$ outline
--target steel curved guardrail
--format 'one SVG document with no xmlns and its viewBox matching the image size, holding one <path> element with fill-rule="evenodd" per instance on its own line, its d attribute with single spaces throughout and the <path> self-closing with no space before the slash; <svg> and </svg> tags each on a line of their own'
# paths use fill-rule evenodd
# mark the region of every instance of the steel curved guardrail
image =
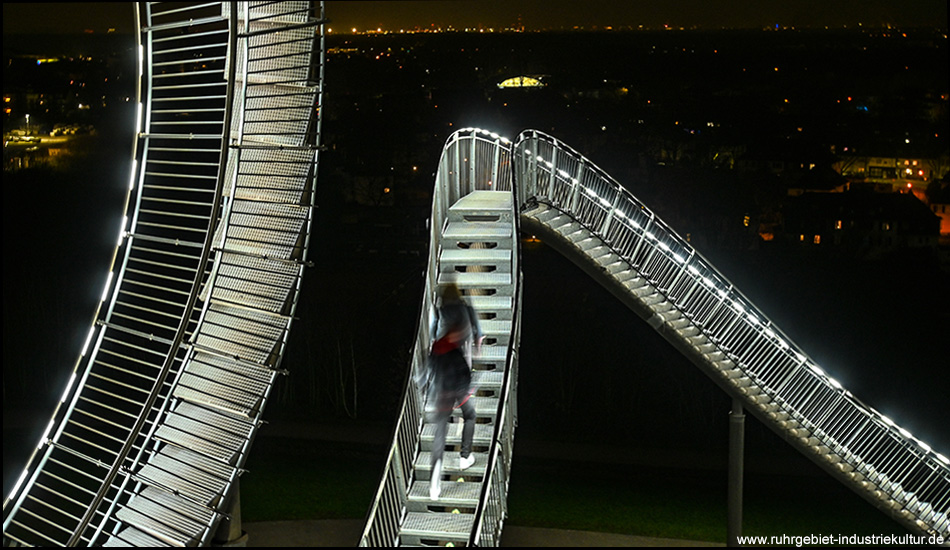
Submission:
<svg viewBox="0 0 950 550">
<path fill-rule="evenodd" d="M 279 365 L 302 276 L 311 218 L 323 61 L 322 6 L 307 2 L 243 3 L 144 4 L 140 11 L 140 103 L 128 215 L 123 221 L 114 265 L 92 328 L 69 385 L 33 457 L 4 506 L 4 545 L 185 545 L 209 543 L 217 521 L 224 515 Z"/>
<path fill-rule="evenodd" d="M 862 403 L 820 368 L 705 259 L 635 197 L 586 158 L 557 140 L 538 131 L 525 131 L 516 143 L 516 179 L 522 203 L 533 201 L 548 205 L 554 210 L 540 220 L 573 243 L 576 252 L 592 258 L 639 302 L 649 322 L 688 355 L 700 357 L 707 373 L 732 395 L 743 399 L 748 409 L 799 446 L 803 453 L 913 531 L 947 537 L 950 533 L 950 461 L 883 415 Z"/>
</svg>

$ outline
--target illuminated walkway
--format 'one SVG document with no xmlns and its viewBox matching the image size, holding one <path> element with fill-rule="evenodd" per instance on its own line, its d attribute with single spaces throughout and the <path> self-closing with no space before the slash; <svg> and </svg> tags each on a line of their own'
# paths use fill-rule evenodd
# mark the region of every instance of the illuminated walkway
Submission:
<svg viewBox="0 0 950 550">
<path fill-rule="evenodd" d="M 520 273 L 517 253 L 492 260 L 483 255 L 446 263 L 446 252 L 480 247 L 507 251 L 509 233 L 525 229 L 572 259 L 680 351 L 733 399 L 819 466 L 914 533 L 950 536 L 950 461 L 851 394 L 827 374 L 690 245 L 606 173 L 566 145 L 538 131 L 524 131 L 514 143 L 486 130 L 464 129 L 452 135 L 445 146 L 435 184 L 432 213 L 429 265 L 412 368 L 386 469 L 360 544 L 373 546 L 435 544 L 495 545 L 499 542 L 504 518 L 517 408 L 517 372 L 520 326 Z M 450 495 L 433 500 L 426 493 L 430 475 L 426 459 L 431 442 L 420 381 L 430 341 L 426 322 L 439 283 L 455 279 L 483 318 L 509 320 L 510 334 L 497 337 L 485 365 L 475 365 L 476 376 L 502 376 L 479 390 L 482 402 L 476 439 L 477 467 L 464 472 L 451 469 L 443 474 L 443 484 L 459 486 Z M 469 209 L 470 196 L 501 195 L 495 204 L 512 201 L 510 219 L 494 211 Z"/>
</svg>

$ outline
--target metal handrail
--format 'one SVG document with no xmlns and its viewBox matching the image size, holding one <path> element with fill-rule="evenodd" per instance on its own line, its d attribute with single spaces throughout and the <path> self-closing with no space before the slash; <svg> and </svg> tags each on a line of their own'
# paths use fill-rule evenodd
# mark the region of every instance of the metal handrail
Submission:
<svg viewBox="0 0 950 550">
<path fill-rule="evenodd" d="M 568 146 L 538 131 L 527 131 L 520 136 L 516 146 L 519 174 L 531 174 L 518 180 L 522 198 L 545 202 L 569 215 L 643 276 L 653 288 L 663 294 L 679 317 L 697 327 L 712 346 L 708 354 L 740 372 L 747 389 L 734 392 L 775 424 L 799 439 L 815 460 L 821 459 L 860 492 L 914 530 L 945 535 L 950 531 L 950 461 L 850 394 L 820 368 L 703 257 L 615 180 Z"/>
<path fill-rule="evenodd" d="M 496 546 L 500 544 L 501 527 L 507 515 L 507 492 L 517 415 L 518 348 L 520 344 L 522 282 L 520 265 L 521 251 L 520 230 L 521 222 L 517 210 L 520 203 L 519 174 L 513 169 L 511 173 L 513 204 L 516 210 L 513 220 L 515 225 L 512 258 L 512 272 L 518 279 L 513 298 L 512 332 L 507 349 L 507 363 L 504 380 L 496 414 L 496 424 L 488 453 L 489 459 L 478 504 L 475 511 L 474 524 L 469 544 L 475 546 Z M 514 148 L 509 143 L 504 143 L 511 159 Z"/>
</svg>

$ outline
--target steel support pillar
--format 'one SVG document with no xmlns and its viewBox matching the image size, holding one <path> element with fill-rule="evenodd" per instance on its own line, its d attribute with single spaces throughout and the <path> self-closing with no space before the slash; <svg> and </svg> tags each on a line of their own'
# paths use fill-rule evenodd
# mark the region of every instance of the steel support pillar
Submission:
<svg viewBox="0 0 950 550">
<path fill-rule="evenodd" d="M 248 537 L 247 533 L 243 531 L 242 526 L 239 482 L 239 478 L 234 480 L 235 486 L 225 510 L 227 516 L 221 519 L 214 536 L 211 546 L 216 547 L 247 547 Z"/>
<path fill-rule="evenodd" d="M 744 457 L 744 428 L 745 416 L 741 399 L 733 398 L 732 407 L 729 418 L 729 451 L 727 505 L 727 546 L 739 546 L 738 537 L 742 535 L 743 481 Z"/>
</svg>

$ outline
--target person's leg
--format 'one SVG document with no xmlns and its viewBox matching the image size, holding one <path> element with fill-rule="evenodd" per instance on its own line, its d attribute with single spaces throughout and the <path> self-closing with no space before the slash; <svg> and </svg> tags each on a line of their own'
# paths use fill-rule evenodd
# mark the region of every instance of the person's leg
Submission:
<svg viewBox="0 0 950 550">
<path fill-rule="evenodd" d="M 472 398 L 467 396 L 468 398 L 462 403 L 461 407 L 464 424 L 462 438 L 462 445 L 460 453 L 460 465 L 461 469 L 466 469 L 474 463 L 474 457 L 471 456 L 476 419 L 476 414 L 474 405 L 472 402 Z"/>
<path fill-rule="evenodd" d="M 441 486 L 441 475 L 444 449 L 446 442 L 447 426 L 452 410 L 451 403 L 447 407 L 441 400 L 437 405 L 434 440 L 431 455 L 431 460 L 432 470 L 430 478 L 430 499 L 435 500 L 439 498 Z"/>
</svg>

